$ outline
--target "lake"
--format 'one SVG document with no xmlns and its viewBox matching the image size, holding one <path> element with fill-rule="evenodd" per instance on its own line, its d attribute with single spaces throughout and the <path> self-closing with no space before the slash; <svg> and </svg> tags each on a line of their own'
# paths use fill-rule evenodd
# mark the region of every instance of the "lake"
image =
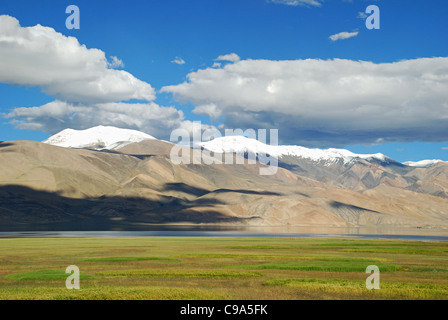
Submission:
<svg viewBox="0 0 448 320">
<path fill-rule="evenodd" d="M 394 228 L 393 227 L 373 228 L 367 228 L 359 227 L 355 228 L 319 227 L 231 227 L 223 226 L 161 225 L 153 225 L 151 226 L 146 226 L 144 230 L 105 230 L 69 231 L 65 230 L 57 231 L 47 231 L 43 230 L 29 231 L 12 231 L 0 232 L 0 238 L 30 238 L 34 237 L 38 238 L 71 237 L 324 237 L 339 238 L 372 239 L 410 240 L 433 241 L 448 241 L 448 230 L 436 229 Z"/>
</svg>

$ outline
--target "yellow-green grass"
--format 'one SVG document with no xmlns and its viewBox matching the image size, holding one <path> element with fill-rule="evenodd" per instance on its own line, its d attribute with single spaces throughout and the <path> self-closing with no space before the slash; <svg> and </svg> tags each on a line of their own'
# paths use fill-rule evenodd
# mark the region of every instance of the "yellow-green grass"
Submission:
<svg viewBox="0 0 448 320">
<path fill-rule="evenodd" d="M 171 278 L 191 278 L 189 279 L 198 278 L 214 279 L 227 278 L 243 278 L 264 276 L 260 273 L 253 272 L 233 271 L 195 270 L 182 271 L 180 270 L 156 270 L 152 269 L 148 270 L 146 269 L 144 270 L 136 270 L 106 271 L 100 272 L 97 274 L 109 277 L 148 277 Z"/>
<path fill-rule="evenodd" d="M 423 299 L 439 299 L 448 295 L 448 288 L 446 285 L 430 284 L 425 283 L 421 284 L 414 283 L 390 282 L 386 282 L 381 285 L 379 290 L 373 290 L 367 293 L 371 298 L 392 299 L 402 298 Z M 335 279 L 328 279 L 318 278 L 316 279 L 285 279 L 269 280 L 263 283 L 267 286 L 278 286 L 291 288 L 301 290 L 317 290 L 329 294 L 336 294 L 344 292 L 348 294 L 352 294 L 365 295 L 365 284 L 359 281 Z"/>
<path fill-rule="evenodd" d="M 165 257 L 131 257 L 124 256 L 120 257 L 101 257 L 84 259 L 83 261 L 89 262 L 95 262 L 99 261 L 108 262 L 122 262 L 137 261 L 158 260 L 167 260 L 176 261 L 177 259 Z"/>
<path fill-rule="evenodd" d="M 66 274 L 64 270 L 37 270 L 39 271 L 34 271 L 17 273 L 13 273 L 5 276 L 6 279 L 13 280 L 17 280 L 24 281 L 22 280 L 43 281 L 52 281 L 56 280 L 61 281 L 65 281 L 70 274 Z M 80 273 L 80 278 L 85 279 L 83 280 L 95 279 L 96 277 L 89 274 Z"/>
<path fill-rule="evenodd" d="M 230 266 L 231 268 L 258 269 L 287 270 L 315 271 L 330 272 L 362 272 L 370 265 L 377 265 L 382 272 L 400 270 L 402 267 L 396 265 L 374 262 L 368 263 L 364 260 L 343 259 L 339 260 L 332 259 L 330 260 L 302 261 L 286 262 L 264 263 L 252 265 L 248 265 Z"/>
<path fill-rule="evenodd" d="M 172 287 L 168 288 L 163 286 L 149 286 L 145 287 L 139 286 L 102 286 L 100 287 L 92 285 L 78 290 L 68 290 L 65 288 L 49 286 L 30 287 L 28 288 L 22 287 L 12 288 L 8 290 L 8 295 L 7 299 L 16 300 L 192 300 L 196 299 L 198 300 L 225 299 L 229 298 L 222 293 L 213 291 L 195 288 L 184 288 Z"/>
<path fill-rule="evenodd" d="M 249 299 L 253 300 L 274 299 L 448 299 L 448 243 L 442 242 L 316 238 L 281 238 L 185 237 L 128 237 L 102 238 L 26 238 L 0 239 L 0 299 Z M 69 290 L 65 288 L 66 267 L 74 264 L 80 268 L 80 290 Z M 377 265 L 380 270 L 380 290 L 368 290 L 365 283 L 368 276 L 365 272 L 368 265 Z"/>
</svg>

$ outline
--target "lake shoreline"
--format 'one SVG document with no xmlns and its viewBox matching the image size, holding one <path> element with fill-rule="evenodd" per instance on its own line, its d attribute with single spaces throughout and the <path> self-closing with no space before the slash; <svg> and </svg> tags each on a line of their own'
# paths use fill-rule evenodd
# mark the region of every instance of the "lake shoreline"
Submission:
<svg viewBox="0 0 448 320">
<path fill-rule="evenodd" d="M 260 238 L 326 238 L 355 239 L 398 240 L 423 241 L 448 241 L 448 232 L 419 233 L 421 234 L 402 233 L 398 232 L 394 233 L 352 233 L 348 233 L 326 232 L 319 233 L 311 232 L 262 232 L 254 230 L 249 231 L 199 230 L 153 230 L 151 231 L 18 231 L 0 232 L 0 239 L 11 238 L 105 238 L 121 238 L 126 237 L 130 238 L 139 237 L 232 237 L 237 238 L 241 237 Z M 334 230 L 338 232 L 343 230 Z"/>
</svg>

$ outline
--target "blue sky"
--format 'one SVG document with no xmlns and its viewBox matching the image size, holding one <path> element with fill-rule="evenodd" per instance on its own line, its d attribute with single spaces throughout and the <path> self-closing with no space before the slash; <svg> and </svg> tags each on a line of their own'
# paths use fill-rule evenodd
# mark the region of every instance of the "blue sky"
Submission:
<svg viewBox="0 0 448 320">
<path fill-rule="evenodd" d="M 279 61 L 345 59 L 353 62 L 366 61 L 377 65 L 424 58 L 447 57 L 448 3 L 442 0 L 385 1 L 339 0 L 311 1 L 294 5 L 294 1 L 242 0 L 195 0 L 191 1 L 171 0 L 129 1 L 25 1 L 19 0 L 1 4 L 0 15 L 8 15 L 18 20 L 21 27 L 46 26 L 65 36 L 72 36 L 88 49 L 96 48 L 104 52 L 107 59 L 113 56 L 121 60 L 125 66 L 117 68 L 125 71 L 154 89 L 155 99 L 138 96 L 110 101 L 77 101 L 67 98 L 76 114 L 76 106 L 97 103 L 154 103 L 161 107 L 153 112 L 170 112 L 163 120 L 155 118 L 139 127 L 139 121 L 123 120 L 129 127 L 145 131 L 156 122 L 171 121 L 200 120 L 204 123 L 229 127 L 241 126 L 266 127 L 278 128 L 281 142 L 320 147 L 344 147 L 354 152 L 363 153 L 381 152 L 399 161 L 430 159 L 448 160 L 448 117 L 445 96 L 418 101 L 441 115 L 426 119 L 419 127 L 415 121 L 391 123 L 391 130 L 384 129 L 381 124 L 398 115 L 392 112 L 389 119 L 373 116 L 367 112 L 365 117 L 371 117 L 375 122 L 363 131 L 359 125 L 353 130 L 345 130 L 352 124 L 328 125 L 329 117 L 318 118 L 317 113 L 293 111 L 288 118 L 288 108 L 294 109 L 296 105 L 281 102 L 283 95 L 277 97 L 283 107 L 267 104 L 261 109 L 256 109 L 257 101 L 244 96 L 247 89 L 235 92 L 236 98 L 230 102 L 217 95 L 203 95 L 200 91 L 203 81 L 217 78 L 217 83 L 205 89 L 210 92 L 227 84 L 229 75 L 245 79 L 249 65 L 243 65 L 244 60 L 254 60 L 255 74 L 263 84 L 266 65 L 264 61 Z M 90 124 L 100 124 L 88 119 L 88 115 L 58 121 L 57 127 L 41 111 L 38 116 L 29 113 L 0 118 L 0 140 L 43 140 L 65 123 L 82 129 Z M 8 114 L 16 108 L 38 107 L 67 97 L 43 85 L 28 84 L 26 80 L 0 76 L 0 114 Z M 379 30 L 368 30 L 359 15 L 372 3 L 380 8 L 381 26 Z M 68 30 L 65 25 L 66 17 L 65 8 L 73 3 L 80 8 L 80 30 Z M 197 107 L 215 105 L 222 115 L 211 119 L 206 112 L 199 112 Z M 241 62 L 215 61 L 216 57 L 232 53 L 238 55 Z M 328 37 L 341 32 L 357 33 L 355 37 L 333 41 Z M 317 111 L 324 102 L 311 100 L 299 107 Z M 322 66 L 322 75 L 312 81 L 325 81 L 325 69 L 345 68 L 336 63 Z M 436 75 L 446 75 L 443 61 L 431 68 Z M 411 68 L 398 68 L 396 79 L 406 77 Z M 342 109 L 326 102 L 327 115 Z M 335 115 L 334 121 L 339 123 L 345 112 L 351 117 L 350 108 Z M 187 74 L 192 74 L 198 82 L 188 87 Z M 404 105 L 412 107 L 411 117 L 419 116 L 411 102 L 405 100 Z M 367 67 L 352 66 L 362 76 Z M 204 76 L 204 70 L 210 69 L 215 62 L 222 63 Z M 378 113 L 395 106 L 382 105 L 378 107 Z M 117 117 L 107 113 L 107 124 Z M 422 93 L 419 98 L 433 95 L 432 91 Z M 294 122 L 303 127 L 303 131 L 295 130 Z M 172 62 L 178 57 L 186 63 L 180 64 Z M 299 85 L 307 79 L 292 79 Z M 292 94 L 290 98 L 300 100 L 301 96 Z M 444 78 L 434 86 L 444 86 Z M 250 116 L 245 120 L 238 110 Z M 279 89 L 294 91 L 294 86 Z M 399 117 L 407 118 L 404 110 Z M 305 138 L 295 137 L 295 132 Z M 353 117 L 353 124 L 360 118 Z M 284 83 L 280 74 L 280 86 Z M 412 90 L 413 79 L 408 86 Z M 96 118 L 104 115 L 104 109 Z M 158 136 L 157 131 L 148 133 Z"/>
</svg>

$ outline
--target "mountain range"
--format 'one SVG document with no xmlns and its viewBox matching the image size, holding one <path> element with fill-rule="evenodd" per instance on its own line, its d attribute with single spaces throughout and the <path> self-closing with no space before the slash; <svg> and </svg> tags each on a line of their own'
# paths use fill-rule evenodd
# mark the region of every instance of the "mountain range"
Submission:
<svg viewBox="0 0 448 320">
<path fill-rule="evenodd" d="M 0 143 L 0 230 L 89 230 L 144 227 L 155 224 L 213 224 L 237 226 L 296 226 L 448 228 L 448 163 L 438 160 L 400 163 L 382 154 L 361 155 L 342 149 L 311 149 L 298 146 L 272 146 L 241 136 L 223 137 L 199 144 L 202 148 L 211 151 L 213 157 L 233 152 L 244 164 L 173 164 L 169 157 L 173 144 L 138 131 L 99 126 L 85 130 L 66 129 L 42 142 L 30 141 L 12 141 Z M 267 154 L 278 157 L 278 169 L 275 175 L 261 176 L 258 170 L 265 166 L 259 162 L 252 164 L 247 161 L 251 154 Z"/>
</svg>

